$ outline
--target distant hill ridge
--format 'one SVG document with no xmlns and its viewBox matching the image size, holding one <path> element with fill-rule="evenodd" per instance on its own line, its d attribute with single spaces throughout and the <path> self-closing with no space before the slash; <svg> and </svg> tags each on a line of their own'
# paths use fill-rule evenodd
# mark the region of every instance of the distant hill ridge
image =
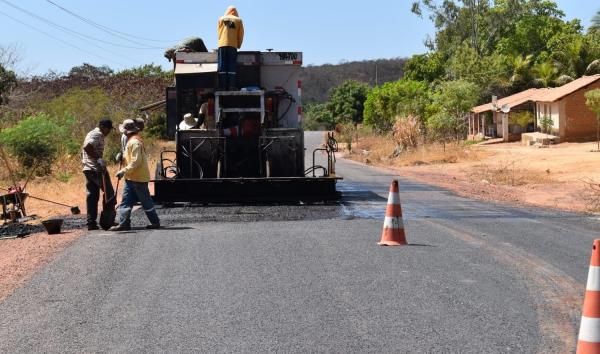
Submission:
<svg viewBox="0 0 600 354">
<path fill-rule="evenodd" d="M 348 62 L 337 64 L 327 64 L 316 66 L 307 66 L 302 68 L 301 76 L 303 89 L 302 94 L 303 103 L 321 103 L 328 100 L 329 90 L 345 81 L 350 79 L 366 83 L 372 86 L 376 85 L 376 75 L 379 86 L 386 82 L 396 81 L 403 77 L 404 72 L 403 69 L 406 59 L 402 58 L 395 58 L 393 59 L 383 59 L 359 61 Z"/>
</svg>

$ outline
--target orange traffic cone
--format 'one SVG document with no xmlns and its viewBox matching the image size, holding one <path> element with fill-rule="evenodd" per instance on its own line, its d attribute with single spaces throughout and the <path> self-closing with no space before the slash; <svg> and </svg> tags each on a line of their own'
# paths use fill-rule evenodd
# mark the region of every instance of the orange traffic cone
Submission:
<svg viewBox="0 0 600 354">
<path fill-rule="evenodd" d="M 405 235 L 400 202 L 398 181 L 393 179 L 390 189 L 384 222 L 381 240 L 378 244 L 384 246 L 395 246 L 406 245 L 407 243 Z"/>
<path fill-rule="evenodd" d="M 600 353 L 600 239 L 594 240 L 584 300 L 577 348 L 577 354 L 585 354 Z"/>
</svg>

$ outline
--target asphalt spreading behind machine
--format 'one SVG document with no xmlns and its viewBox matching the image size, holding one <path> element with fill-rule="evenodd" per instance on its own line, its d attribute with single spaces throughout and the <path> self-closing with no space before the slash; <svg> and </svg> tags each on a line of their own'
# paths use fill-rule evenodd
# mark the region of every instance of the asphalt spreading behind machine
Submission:
<svg viewBox="0 0 600 354">
<path fill-rule="evenodd" d="M 175 52 L 175 86 L 166 88 L 167 133 L 176 142 L 174 151 L 163 150 L 157 165 L 154 183 L 154 198 L 157 203 L 191 202 L 204 203 L 287 202 L 316 202 L 340 199 L 335 183 L 341 178 L 335 175 L 335 153 L 338 145 L 331 134 L 322 148 L 306 152 L 302 124 L 300 68 L 302 64 L 302 52 L 244 52 L 238 53 L 236 82 L 239 90 L 217 91 L 217 52 Z M 312 157 L 311 166 L 305 167 L 305 153 Z M 181 123 L 186 115 L 189 122 L 189 127 Z M 327 160 L 323 165 L 316 165 L 315 160 Z"/>
</svg>

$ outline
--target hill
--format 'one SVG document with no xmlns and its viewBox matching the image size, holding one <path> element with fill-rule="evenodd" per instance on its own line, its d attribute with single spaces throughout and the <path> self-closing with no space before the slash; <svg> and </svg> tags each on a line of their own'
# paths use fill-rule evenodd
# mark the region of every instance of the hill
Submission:
<svg viewBox="0 0 600 354">
<path fill-rule="evenodd" d="M 404 73 L 403 69 L 406 59 L 402 58 L 397 58 L 393 59 L 383 59 L 348 62 L 337 64 L 327 64 L 316 66 L 309 65 L 303 68 L 301 74 L 303 89 L 303 103 L 318 103 L 327 101 L 329 90 L 347 80 L 355 80 L 367 83 L 373 87 L 376 83 L 376 75 L 379 86 L 386 82 L 395 81 L 401 78 Z"/>
</svg>

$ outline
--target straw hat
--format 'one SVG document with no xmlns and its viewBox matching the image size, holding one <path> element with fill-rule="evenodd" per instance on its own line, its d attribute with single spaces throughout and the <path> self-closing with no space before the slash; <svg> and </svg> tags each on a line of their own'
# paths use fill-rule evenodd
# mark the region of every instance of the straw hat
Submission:
<svg viewBox="0 0 600 354">
<path fill-rule="evenodd" d="M 119 131 L 124 134 L 127 134 L 139 132 L 139 127 L 133 119 L 125 119 L 122 124 L 119 125 Z"/>
<path fill-rule="evenodd" d="M 192 129 L 196 126 L 198 121 L 197 119 L 193 117 L 191 113 L 188 113 L 184 115 L 184 119 L 179 125 L 179 129 L 181 130 L 185 130 Z"/>
</svg>

